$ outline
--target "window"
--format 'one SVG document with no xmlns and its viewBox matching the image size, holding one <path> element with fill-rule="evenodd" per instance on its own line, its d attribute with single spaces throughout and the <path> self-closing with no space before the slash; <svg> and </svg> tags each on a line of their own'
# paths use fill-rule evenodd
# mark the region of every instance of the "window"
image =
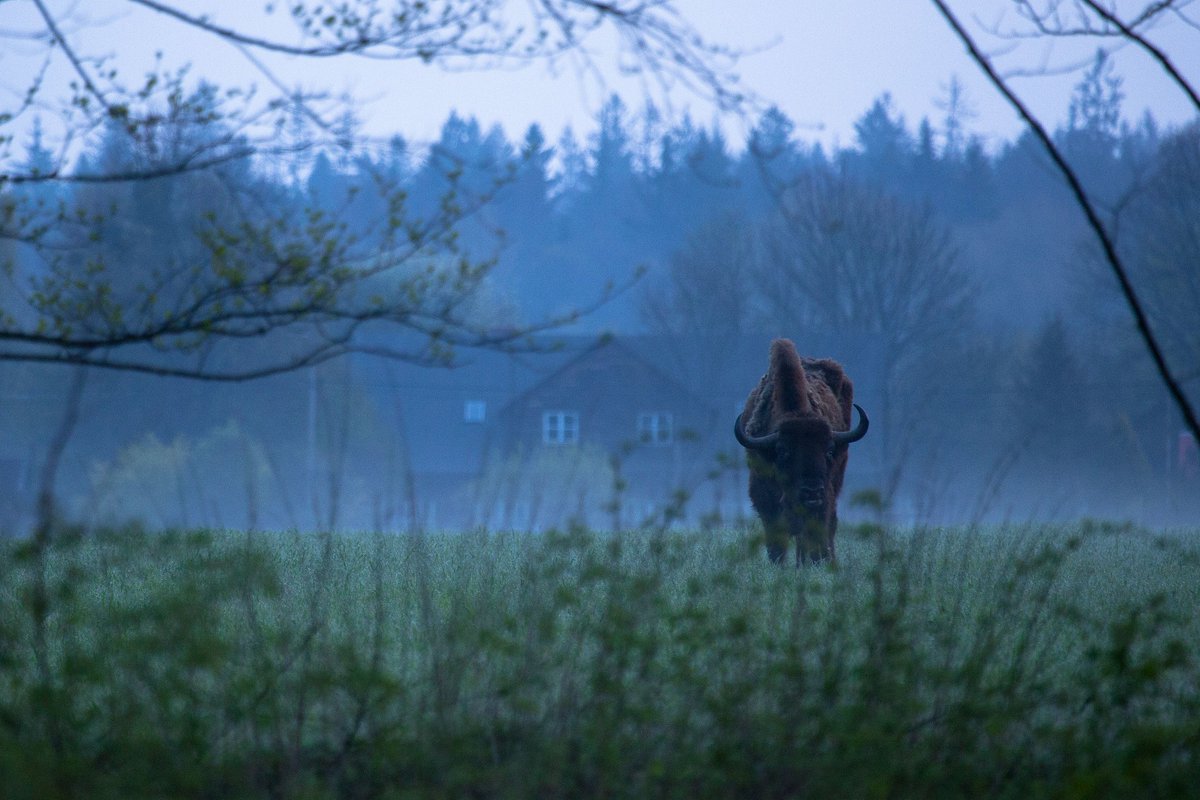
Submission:
<svg viewBox="0 0 1200 800">
<path fill-rule="evenodd" d="M 468 423 L 481 423 L 485 421 L 486 417 L 486 402 L 482 400 L 467 400 L 464 404 L 464 421 Z"/>
<path fill-rule="evenodd" d="M 548 444 L 573 444 L 578 442 L 579 432 L 579 416 L 577 412 L 569 411 L 548 411 L 543 414 L 543 443 Z"/>
<path fill-rule="evenodd" d="M 648 444 L 670 444 L 673 440 L 673 419 L 671 414 L 667 412 L 645 412 L 639 414 L 637 418 L 637 435 L 639 443 Z"/>
</svg>

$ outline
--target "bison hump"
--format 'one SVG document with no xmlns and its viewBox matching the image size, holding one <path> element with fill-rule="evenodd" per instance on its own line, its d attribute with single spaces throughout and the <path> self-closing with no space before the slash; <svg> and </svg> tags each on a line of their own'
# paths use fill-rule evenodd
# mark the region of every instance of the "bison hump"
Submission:
<svg viewBox="0 0 1200 800">
<path fill-rule="evenodd" d="M 809 378 L 808 385 L 809 399 L 815 413 L 830 421 L 835 430 L 847 430 L 851 421 L 851 409 L 853 401 L 853 386 L 840 364 L 832 359 L 803 359 L 803 366 Z"/>
<path fill-rule="evenodd" d="M 775 339 L 771 345 L 768 374 L 773 385 L 773 406 L 778 413 L 803 413 L 809 411 L 809 396 L 805 371 L 793 343 L 787 339 Z"/>
</svg>

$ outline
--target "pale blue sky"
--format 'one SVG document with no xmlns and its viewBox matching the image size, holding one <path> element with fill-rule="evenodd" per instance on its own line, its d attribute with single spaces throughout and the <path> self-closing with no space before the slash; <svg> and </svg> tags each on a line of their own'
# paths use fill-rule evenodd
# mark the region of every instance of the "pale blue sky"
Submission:
<svg viewBox="0 0 1200 800">
<path fill-rule="evenodd" d="M 778 104 L 798 125 L 800 137 L 830 144 L 852 142 L 854 122 L 881 92 L 891 91 L 896 105 L 913 127 L 924 114 L 936 121 L 943 114 L 936 104 L 952 74 L 964 81 L 969 102 L 978 114 L 969 127 L 994 144 L 1019 132 L 1017 118 L 984 81 L 929 0 L 848 0 L 838 3 L 768 0 L 679 0 L 678 7 L 709 39 L 752 50 L 737 67 L 745 85 L 767 103 Z M 285 83 L 352 91 L 362 99 L 361 113 L 369 134 L 401 133 L 417 143 L 433 138 L 451 110 L 477 116 L 483 124 L 501 123 L 513 139 L 533 120 L 542 123 L 553 139 L 566 123 L 585 133 L 607 90 L 618 90 L 633 107 L 645 98 L 638 84 L 622 78 L 600 86 L 561 63 L 555 71 L 541 64 L 515 70 L 449 72 L 420 64 L 355 60 L 300 62 L 262 56 Z M 162 16 L 116 0 L 89 0 L 85 3 L 50 2 L 52 8 L 75 6 L 91 25 L 71 25 L 66 30 L 78 48 L 92 54 L 115 53 L 133 81 L 151 62 L 155 50 L 163 49 L 167 63 L 193 62 L 193 74 L 225 82 L 267 83 L 241 53 L 225 44 L 194 34 Z M 1193 116 L 1183 96 L 1143 57 L 1128 48 L 1116 55 L 1127 93 L 1126 114 L 1134 118 L 1148 107 L 1161 121 L 1178 122 Z M 1084 63 L 1096 44 L 1007 42 L 984 36 L 993 51 L 1007 50 L 1000 62 L 1009 70 Z M 1064 119 L 1070 87 L 1078 80 L 1078 73 L 1055 77 L 1021 78 L 1015 84 L 1042 115 L 1056 123 Z M 1200 83 L 1200 32 L 1177 23 L 1152 32 L 1196 85 Z M 16 91 L 37 65 L 32 44 L 6 39 L 0 52 L 0 84 Z M 955 4 L 961 14 L 974 14 L 974 25 L 1010 25 L 1012 4 L 1003 0 L 977 0 Z M 191 5 L 210 10 L 217 21 L 247 25 L 264 2 L 212 0 Z M 0 3 L 0 30 L 28 27 L 34 19 L 30 3 Z M 715 111 L 700 98 L 680 91 L 669 97 L 676 111 L 686 108 L 702 123 L 715 119 Z M 61 58 L 48 74 L 48 85 L 61 87 L 69 69 Z M 609 43 L 599 38 L 592 45 L 597 62 L 612 63 Z M 725 116 L 721 122 L 735 141 L 744 129 L 744 121 Z"/>
</svg>

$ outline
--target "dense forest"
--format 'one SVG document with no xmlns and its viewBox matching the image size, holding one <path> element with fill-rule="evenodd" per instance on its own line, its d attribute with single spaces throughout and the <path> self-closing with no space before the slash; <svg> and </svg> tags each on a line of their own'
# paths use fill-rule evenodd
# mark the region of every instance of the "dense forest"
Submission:
<svg viewBox="0 0 1200 800">
<path fill-rule="evenodd" d="M 456 271 L 472 283 L 470 314 L 500 329 L 548 326 L 555 333 L 671 336 L 701 343 L 748 335 L 772 336 L 849 335 L 876 340 L 881 362 L 874 419 L 886 443 L 885 494 L 913 515 L 925 504 L 963 515 L 986 502 L 1017 518 L 1103 514 L 1169 522 L 1188 512 L 1198 478 L 1195 455 L 1136 337 L 1134 326 L 1067 190 L 1032 136 L 994 143 L 972 132 L 970 104 L 954 79 L 942 104 L 944 118 L 909 121 L 885 94 L 861 114 L 853 141 L 830 149 L 812 143 L 775 107 L 761 112 L 744 142 L 732 142 L 722 127 L 609 98 L 589 135 L 532 127 L 516 138 L 467 114 L 451 114 L 434 144 L 416 148 L 402 137 L 356 149 L 302 152 L 288 161 L 233 161 L 168 178 L 122 183 L 29 184 L 8 190 L 28 209 L 66 208 L 99 221 L 100 234 L 78 241 L 60 218 L 55 261 L 15 248 L 17 277 L 36 281 L 46 272 L 103 270 L 114 301 L 81 309 L 85 316 L 123 305 L 122 292 L 145 299 L 153 277 L 219 257 L 224 238 L 256 235 L 239 220 L 280 213 L 307 220 L 303 237 L 286 243 L 319 258 L 364 259 L 403 242 L 404 227 L 393 219 L 463 218 L 438 240 L 438 251 L 410 254 L 415 269 Z M 1153 118 L 1126 119 L 1121 83 L 1101 53 L 1077 87 L 1057 142 L 1109 217 L 1155 327 L 1192 397 L 1200 394 L 1200 127 L 1161 130 Z M 0 390 L 9 482 L 33 483 L 37 447 L 54 414 L 36 399 L 63 395 L 64 370 L 7 364 Z M 119 174 L 123 165 L 152 163 L 192 136 L 237 138 L 196 123 L 200 114 L 135 141 L 116 130 L 77 167 Z M 131 443 L 95 430 L 78 433 L 80 457 L 70 479 L 79 498 L 95 490 L 97 464 L 112 463 Z M 26 151 L 31 172 L 51 161 L 36 128 Z M 345 139 L 363 142 L 348 118 Z M 200 89 L 194 108 L 216 100 Z M 222 387 L 196 384 L 199 397 Z"/>
</svg>

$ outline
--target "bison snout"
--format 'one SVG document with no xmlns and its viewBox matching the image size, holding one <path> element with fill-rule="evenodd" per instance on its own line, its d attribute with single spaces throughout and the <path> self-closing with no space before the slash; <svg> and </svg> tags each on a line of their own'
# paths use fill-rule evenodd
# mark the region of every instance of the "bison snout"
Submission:
<svg viewBox="0 0 1200 800">
<path fill-rule="evenodd" d="M 818 510 L 824 506 L 826 498 L 824 486 L 801 486 L 797 493 L 797 499 L 800 504 L 806 508 L 812 510 Z"/>
</svg>

